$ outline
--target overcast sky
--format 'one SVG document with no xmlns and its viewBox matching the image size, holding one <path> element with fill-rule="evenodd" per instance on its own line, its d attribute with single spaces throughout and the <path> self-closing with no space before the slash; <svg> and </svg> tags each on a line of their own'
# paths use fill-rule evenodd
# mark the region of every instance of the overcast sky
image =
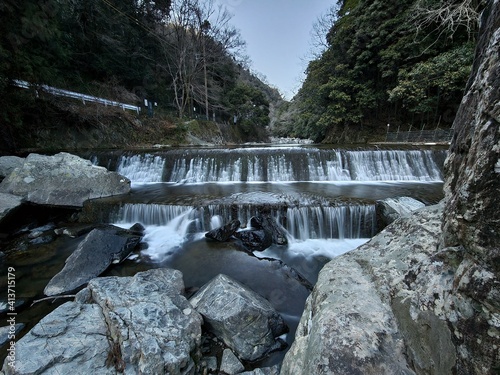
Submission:
<svg viewBox="0 0 500 375">
<path fill-rule="evenodd" d="M 264 75 L 268 83 L 278 88 L 285 98 L 290 99 L 300 87 L 307 61 L 303 60 L 308 56 L 311 38 L 310 34 L 313 24 L 319 16 L 326 12 L 334 2 L 333 0 L 219 0 L 220 3 L 224 4 L 233 15 L 231 22 L 240 32 L 247 45 L 247 52 L 252 62 L 252 69 Z"/>
</svg>

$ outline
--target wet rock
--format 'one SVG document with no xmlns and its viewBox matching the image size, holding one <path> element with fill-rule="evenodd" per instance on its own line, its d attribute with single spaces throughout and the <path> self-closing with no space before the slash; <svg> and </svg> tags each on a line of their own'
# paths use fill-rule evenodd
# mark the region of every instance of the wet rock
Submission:
<svg viewBox="0 0 500 375">
<path fill-rule="evenodd" d="M 287 245 L 288 241 L 284 232 L 280 226 L 279 226 L 274 218 L 268 215 L 264 215 L 260 216 L 251 218 L 250 223 L 251 226 L 256 229 L 262 229 L 267 232 L 271 234 L 272 239 L 272 243 L 279 245 Z"/>
<path fill-rule="evenodd" d="M 64 268 L 50 280 L 44 291 L 47 296 L 62 294 L 74 290 L 83 285 L 93 278 L 99 275 L 109 267 L 112 263 L 121 261 L 126 258 L 140 241 L 142 237 L 117 227 L 111 226 L 103 228 L 97 228 L 91 231 L 80 243 L 75 251 L 67 258 Z"/>
<path fill-rule="evenodd" d="M 16 343 L 16 372 L 5 362 L 3 368 L 5 374 L 16 374 L 20 375 L 40 373 L 63 374 L 77 373 L 82 374 L 115 374 L 119 373 L 134 374 L 195 374 L 194 362 L 198 359 L 198 347 L 200 342 L 202 318 L 182 295 L 183 286 L 182 275 L 179 271 L 167 269 L 156 269 L 138 273 L 132 277 L 114 277 L 98 278 L 91 281 L 87 287 L 77 294 L 75 302 L 67 302 L 42 319 L 35 327 Z"/>
<path fill-rule="evenodd" d="M 242 364 L 230 349 L 225 349 L 223 352 L 220 369 L 220 371 L 226 374 L 231 375 L 238 374 L 245 370 Z"/>
<path fill-rule="evenodd" d="M 400 217 L 408 214 L 418 209 L 425 207 L 425 204 L 413 198 L 409 197 L 398 197 L 394 198 L 387 198 L 383 200 L 377 200 L 376 205 L 377 225 L 379 230 L 381 230 L 394 221 Z"/>
<path fill-rule="evenodd" d="M 233 235 L 239 239 L 245 248 L 251 251 L 262 251 L 266 249 L 272 245 L 272 234 L 262 229 L 259 230 L 246 230 L 237 232 Z"/>
<path fill-rule="evenodd" d="M 245 286 L 225 275 L 219 274 L 203 287 L 190 299 L 191 303 L 202 316 L 210 331 L 222 340 L 243 361 L 255 361 L 267 355 L 275 346 L 277 337 L 286 332 L 288 329 L 283 319 L 274 309 L 268 301 Z"/>
<path fill-rule="evenodd" d="M 24 161 L 24 158 L 19 157 L 15 156 L 1 156 L 0 159 L 0 180 L 10 175 L 10 174 L 15 168 L 20 167 L 21 167 Z"/>
<path fill-rule="evenodd" d="M 23 199 L 15 195 L 3 193 L 0 193 L 0 223 L 10 214 L 14 212 L 22 205 Z"/>
<path fill-rule="evenodd" d="M 205 234 L 205 237 L 214 240 L 221 242 L 227 241 L 233 236 L 240 226 L 241 224 L 239 220 L 234 220 L 229 223 L 219 228 L 210 231 Z"/>
<path fill-rule="evenodd" d="M 128 193 L 130 189 L 130 181 L 117 173 L 108 171 L 102 167 L 95 166 L 89 161 L 67 153 L 60 153 L 53 156 L 47 156 L 36 154 L 29 154 L 21 166 L 15 169 L 0 183 L 0 192 L 17 195 L 32 203 L 56 206 L 81 207 L 86 200 L 103 197 Z"/>
</svg>

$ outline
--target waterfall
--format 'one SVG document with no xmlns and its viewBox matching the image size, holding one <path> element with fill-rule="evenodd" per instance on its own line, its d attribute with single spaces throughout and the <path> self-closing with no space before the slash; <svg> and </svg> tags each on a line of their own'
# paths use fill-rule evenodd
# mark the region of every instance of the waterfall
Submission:
<svg viewBox="0 0 500 375">
<path fill-rule="evenodd" d="M 359 182 L 396 181 L 442 182 L 442 162 L 444 151 L 420 150 L 326 150 L 304 147 L 290 147 L 288 148 L 263 148 L 208 150 L 181 150 L 162 151 L 155 154 L 131 155 L 122 155 L 118 163 L 117 171 L 137 183 L 165 182 L 178 183 L 254 182 L 293 182 L 300 181 L 323 182 L 336 182 L 355 181 Z"/>
<path fill-rule="evenodd" d="M 156 155 L 146 154 L 144 155 L 122 156 L 117 168 L 117 172 L 128 178 L 135 183 L 140 183 L 161 182 L 162 180 L 163 172 L 165 161 L 163 157 Z"/>
<path fill-rule="evenodd" d="M 339 239 L 368 238 L 374 236 L 376 229 L 376 220 L 375 209 L 373 205 L 348 205 L 350 206 L 328 207 L 305 207 L 288 209 L 286 215 L 286 228 L 293 237 L 300 240 L 313 239 L 330 239 L 335 238 Z"/>
<path fill-rule="evenodd" d="M 335 206 L 277 207 L 269 212 L 281 226 L 294 238 L 299 240 L 314 239 L 331 239 L 368 238 L 374 235 L 376 227 L 374 205 L 350 205 L 346 206 Z M 215 224 L 219 226 L 227 223 L 232 220 L 238 219 L 241 223 L 242 227 L 246 227 L 250 221 L 251 217 L 259 215 L 259 206 L 247 204 L 237 205 L 212 205 L 196 208 L 189 206 L 166 205 L 156 204 L 125 204 L 118 209 L 111 221 L 120 224 L 129 224 L 138 222 L 146 226 L 168 226 L 174 229 L 181 236 L 185 236 L 190 233 L 203 232 L 214 229 Z"/>
</svg>

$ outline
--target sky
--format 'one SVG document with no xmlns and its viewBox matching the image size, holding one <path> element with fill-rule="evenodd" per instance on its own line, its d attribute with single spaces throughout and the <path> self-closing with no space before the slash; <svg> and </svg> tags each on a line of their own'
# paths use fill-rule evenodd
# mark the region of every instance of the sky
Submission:
<svg viewBox="0 0 500 375">
<path fill-rule="evenodd" d="M 314 22 L 335 2 L 331 0 L 218 0 L 221 4 L 225 5 L 233 16 L 231 22 L 240 32 L 247 45 L 246 50 L 251 62 L 251 69 L 265 76 L 268 84 L 277 88 L 286 99 L 291 99 L 300 87 L 307 64 L 311 42 L 311 32 Z"/>
</svg>

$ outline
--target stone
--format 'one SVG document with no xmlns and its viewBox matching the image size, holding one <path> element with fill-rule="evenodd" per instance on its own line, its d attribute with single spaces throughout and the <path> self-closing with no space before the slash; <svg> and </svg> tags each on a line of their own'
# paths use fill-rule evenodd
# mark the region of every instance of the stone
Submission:
<svg viewBox="0 0 500 375">
<path fill-rule="evenodd" d="M 195 361 L 199 360 L 198 349 L 200 343 L 202 318 L 193 308 L 188 316 L 182 312 L 191 306 L 182 294 L 184 287 L 180 271 L 168 269 L 155 269 L 144 272 L 140 272 L 132 277 L 113 277 L 97 278 L 90 281 L 87 287 L 77 294 L 74 302 L 68 302 L 60 306 L 44 318 L 16 343 L 16 369 L 11 368 L 6 360 L 2 369 L 3 373 L 21 375 L 46 373 L 51 374 L 68 374 L 76 372 L 80 374 L 164 374 L 195 375 Z"/>
<path fill-rule="evenodd" d="M 32 154 L 28 155 L 21 166 L 14 169 L 0 184 L 0 192 L 16 195 L 22 197 L 28 202 L 45 205 L 68 207 L 81 207 L 86 200 L 122 194 L 130 193 L 130 181 L 116 172 L 109 172 L 105 168 L 93 165 L 90 161 L 71 154 L 62 152 L 53 156 L 46 156 L 38 154 Z"/>
<path fill-rule="evenodd" d="M 271 234 L 272 243 L 279 245 L 287 245 L 288 241 L 285 233 L 282 228 L 281 228 L 273 217 L 269 215 L 263 215 L 251 218 L 250 223 L 251 227 L 258 229 L 262 229 Z"/>
<path fill-rule="evenodd" d="M 243 365 L 234 354 L 230 349 L 225 349 L 223 352 L 220 369 L 224 374 L 232 375 L 241 373 L 245 369 Z"/>
<path fill-rule="evenodd" d="M 239 220 L 234 220 L 229 223 L 219 228 L 210 231 L 205 234 L 205 237 L 220 242 L 225 242 L 229 240 L 235 233 L 239 228 L 241 224 Z"/>
<path fill-rule="evenodd" d="M 21 330 L 25 327 L 25 323 L 18 323 L 12 326 L 8 325 L 9 326 L 0 327 L 0 346 L 2 346 L 11 341 L 15 341 L 15 339 Z"/>
<path fill-rule="evenodd" d="M 190 300 L 194 308 L 202 315 L 209 330 L 219 338 L 243 361 L 255 361 L 264 357 L 275 348 L 277 337 L 288 331 L 286 324 L 283 319 L 274 309 L 268 301 L 244 285 L 225 275 L 219 274 L 201 288 Z"/>
<path fill-rule="evenodd" d="M 20 197 L 12 194 L 0 193 L 0 223 L 10 214 L 14 212 L 22 205 L 23 199 Z"/>
<path fill-rule="evenodd" d="M 106 365 L 109 349 L 107 326 L 99 306 L 92 304 L 81 304 L 74 302 L 67 302 L 45 317 L 16 343 L 16 364 L 15 371 L 8 363 L 8 357 L 5 362 L 2 369 L 5 374 L 27 375 L 45 372 L 52 374 L 67 374 L 74 373 L 76 369 L 80 374 L 116 374 L 116 370 Z"/>
<path fill-rule="evenodd" d="M 44 293 L 49 296 L 66 293 L 74 290 L 83 285 L 106 270 L 112 263 L 121 261 L 127 257 L 140 241 L 141 237 L 131 233 L 126 230 L 113 226 L 109 226 L 104 228 L 97 228 L 91 231 L 79 244 L 76 250 L 68 257 L 62 270 L 52 278 L 44 289 Z"/>
<path fill-rule="evenodd" d="M 381 200 L 376 201 L 376 205 L 377 225 L 379 230 L 381 230 L 394 221 L 400 217 L 408 214 L 418 209 L 425 207 L 425 204 L 413 198 L 409 197 L 398 197 L 394 198 L 388 198 Z"/>
<path fill-rule="evenodd" d="M 242 244 L 247 250 L 252 251 L 262 251 L 266 249 L 272 245 L 272 237 L 271 233 L 263 229 L 257 230 L 246 230 L 237 232 L 233 235 L 240 240 Z"/>
<path fill-rule="evenodd" d="M 258 368 L 257 368 L 251 371 L 245 371 L 240 373 L 240 375 L 278 375 L 280 374 L 280 370 L 278 365 L 276 365 L 272 367 Z"/>
<path fill-rule="evenodd" d="M 312 293 L 307 300 L 305 309 L 297 329 L 295 340 L 285 357 L 280 374 L 415 374 L 414 370 L 406 359 L 408 337 L 399 328 L 400 320 L 403 316 L 411 321 L 414 309 L 421 309 L 410 304 L 396 314 L 392 302 L 400 297 L 414 300 L 416 305 L 434 300 L 432 287 L 438 293 L 446 293 L 450 284 L 441 280 L 450 281 L 446 269 L 430 282 L 426 272 L 435 271 L 438 266 L 431 258 L 437 251 L 441 222 L 442 204 L 422 209 L 393 223 L 367 243 L 357 249 L 335 258 L 322 269 Z M 443 350 L 447 349 L 446 355 L 450 355 L 450 330 L 443 327 L 443 337 L 435 341 L 436 351 L 429 353 L 422 368 L 438 368 L 440 374 L 450 373 L 454 360 L 443 361 Z M 422 273 L 420 283 L 412 283 Z"/>
<path fill-rule="evenodd" d="M 21 167 L 24 161 L 24 158 L 19 157 L 15 156 L 1 156 L 0 159 L 0 180 L 3 178 L 7 177 L 15 168 L 20 167 Z"/>
<path fill-rule="evenodd" d="M 138 273 L 133 277 L 111 277 L 97 278 L 90 281 L 87 288 L 96 304 L 100 306 L 110 330 L 110 336 L 115 344 L 119 346 L 126 373 L 163 374 L 194 374 L 201 338 L 202 319 L 183 295 L 184 285 L 181 272 L 169 269 L 154 269 L 144 272 Z"/>
</svg>

